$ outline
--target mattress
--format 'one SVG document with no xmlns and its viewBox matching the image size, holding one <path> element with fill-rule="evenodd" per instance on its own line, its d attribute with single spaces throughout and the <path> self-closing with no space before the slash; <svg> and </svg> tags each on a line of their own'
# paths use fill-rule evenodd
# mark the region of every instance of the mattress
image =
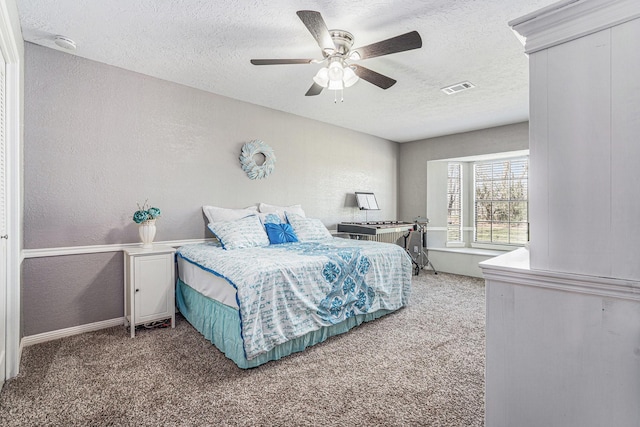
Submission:
<svg viewBox="0 0 640 427">
<path fill-rule="evenodd" d="M 187 284 L 194 290 L 198 292 L 203 296 L 219 302 L 235 309 L 239 309 L 236 298 L 236 290 L 227 280 L 211 273 L 194 264 L 189 262 L 179 256 L 177 260 L 178 266 L 178 271 L 179 277 L 182 282 Z"/>
</svg>

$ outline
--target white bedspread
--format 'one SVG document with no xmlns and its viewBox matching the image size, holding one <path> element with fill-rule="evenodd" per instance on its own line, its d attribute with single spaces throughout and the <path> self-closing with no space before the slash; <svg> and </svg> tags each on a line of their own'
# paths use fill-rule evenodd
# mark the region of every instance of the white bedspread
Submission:
<svg viewBox="0 0 640 427">
<path fill-rule="evenodd" d="M 216 275 L 224 278 L 236 288 L 244 348 L 248 360 L 268 351 L 277 345 L 322 327 L 340 322 L 354 315 L 374 312 L 380 309 L 395 310 L 407 304 L 410 291 L 411 275 L 411 260 L 402 248 L 392 244 L 335 238 L 327 241 L 287 243 L 265 247 L 229 250 L 207 243 L 182 246 L 177 252 L 180 257 Z"/>
</svg>

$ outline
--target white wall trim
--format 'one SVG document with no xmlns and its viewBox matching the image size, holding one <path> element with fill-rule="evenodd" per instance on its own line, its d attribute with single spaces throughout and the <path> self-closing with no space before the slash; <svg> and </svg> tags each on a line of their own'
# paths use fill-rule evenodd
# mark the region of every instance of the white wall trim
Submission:
<svg viewBox="0 0 640 427">
<path fill-rule="evenodd" d="M 8 4 L 5 2 L 0 2 L 0 7 L 2 23 L 0 27 L 0 47 L 1 47 L 7 63 L 21 63 L 22 46 L 23 42 L 22 38 L 19 37 L 21 29 L 16 29 L 11 21 L 12 16 L 17 16 L 17 10 L 15 10 L 16 4 Z"/>
<path fill-rule="evenodd" d="M 508 252 L 517 249 L 524 247 L 524 245 L 515 245 L 503 244 L 481 243 L 471 242 L 471 248 L 484 249 L 502 251 Z"/>
<path fill-rule="evenodd" d="M 33 345 L 71 336 L 103 329 L 119 326 L 125 324 L 125 318 L 123 317 L 118 318 L 71 327 L 63 329 L 22 337 L 20 349 Z"/>
<path fill-rule="evenodd" d="M 465 247 L 444 247 L 446 248 L 438 247 L 429 247 L 427 251 L 445 252 L 449 253 L 471 255 L 484 256 L 488 256 L 493 257 L 503 255 L 508 251 L 498 250 L 493 250 L 477 248 Z"/>
<path fill-rule="evenodd" d="M 448 231 L 448 228 L 447 227 L 443 227 L 435 226 L 433 227 L 427 226 L 427 230 L 428 232 L 435 231 L 440 232 L 444 232 Z M 469 231 L 474 231 L 474 227 L 462 227 L 462 231 L 466 232 Z"/>
<path fill-rule="evenodd" d="M 7 155 L 6 159 L 7 195 L 7 233 L 10 237 L 7 241 L 7 275 L 5 307 L 6 329 L 5 343 L 6 357 L 6 380 L 18 375 L 20 360 L 20 310 L 21 278 L 22 212 L 22 143 L 23 103 L 23 45 L 16 2 L 2 2 L 0 4 L 0 45 L 6 64 L 6 137 Z"/>
<path fill-rule="evenodd" d="M 140 247 L 141 243 L 129 243 L 125 244 L 94 245 L 86 246 L 64 247 L 32 249 L 26 249 L 22 251 L 23 258 L 34 258 L 49 257 L 71 255 L 87 254 L 113 252 L 123 251 L 124 249 L 131 248 Z M 160 244 L 174 247 L 178 247 L 186 244 L 199 243 L 210 241 L 215 241 L 214 237 L 205 239 L 192 239 L 168 241 L 154 242 L 156 244 Z"/>
<path fill-rule="evenodd" d="M 508 24 L 523 43 L 526 53 L 529 54 L 585 36 L 640 17 L 640 2 L 636 0 L 565 0 L 511 21 Z"/>
<path fill-rule="evenodd" d="M 463 241 L 446 241 L 445 243 L 445 247 L 448 248 L 464 248 L 466 247 L 466 243 Z"/>
<path fill-rule="evenodd" d="M 581 275 L 551 271 L 533 270 L 529 269 L 529 250 L 522 248 L 483 262 L 479 264 L 487 281 L 499 281 L 505 283 L 551 289 L 567 292 L 593 295 L 616 298 L 640 302 L 640 282 L 612 278 Z"/>
</svg>

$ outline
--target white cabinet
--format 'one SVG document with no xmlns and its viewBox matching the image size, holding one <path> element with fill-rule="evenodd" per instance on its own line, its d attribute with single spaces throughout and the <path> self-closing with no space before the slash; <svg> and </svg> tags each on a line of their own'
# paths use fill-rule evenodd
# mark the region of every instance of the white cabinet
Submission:
<svg viewBox="0 0 640 427">
<path fill-rule="evenodd" d="M 131 331 L 131 337 L 135 337 L 135 326 L 169 318 L 173 329 L 175 325 L 175 302 L 174 289 L 175 277 L 174 248 L 162 245 L 155 245 L 151 248 L 145 250 L 140 247 L 124 249 L 124 269 L 125 285 L 124 294 L 125 316 Z"/>
<path fill-rule="evenodd" d="M 529 204 L 531 269 L 640 281 L 640 246 L 637 239 L 640 233 L 638 183 L 640 116 L 640 56 L 637 42 L 640 37 L 640 3 L 636 0 L 587 0 L 567 3 L 547 12 L 531 14 L 529 20 L 514 28 L 526 41 L 530 64 L 530 171 Z M 536 42 L 553 44 L 537 51 Z"/>
<path fill-rule="evenodd" d="M 636 0 L 564 0 L 513 22 L 514 29 L 523 37 L 530 62 L 530 210 L 531 234 L 529 267 L 527 250 L 521 249 L 483 263 L 482 270 L 487 282 L 485 424 L 490 427 L 593 426 L 639 427 L 640 356 L 640 301 L 638 295 L 640 272 L 638 167 L 640 160 L 640 92 L 638 82 L 640 71 L 640 2 Z"/>
</svg>

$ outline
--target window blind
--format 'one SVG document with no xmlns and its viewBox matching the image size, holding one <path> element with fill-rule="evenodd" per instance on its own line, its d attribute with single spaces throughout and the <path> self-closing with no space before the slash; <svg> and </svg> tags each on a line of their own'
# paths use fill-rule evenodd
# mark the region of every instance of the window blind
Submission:
<svg viewBox="0 0 640 427">
<path fill-rule="evenodd" d="M 478 163 L 474 163 L 474 208 L 475 226 L 474 241 L 480 243 L 493 243 L 498 244 L 521 245 L 527 242 L 528 236 L 528 158 L 522 158 Z"/>
<path fill-rule="evenodd" d="M 462 229 L 462 165 L 459 163 L 448 163 L 448 169 L 447 192 L 447 241 L 452 242 L 461 242 L 463 238 Z"/>
</svg>

